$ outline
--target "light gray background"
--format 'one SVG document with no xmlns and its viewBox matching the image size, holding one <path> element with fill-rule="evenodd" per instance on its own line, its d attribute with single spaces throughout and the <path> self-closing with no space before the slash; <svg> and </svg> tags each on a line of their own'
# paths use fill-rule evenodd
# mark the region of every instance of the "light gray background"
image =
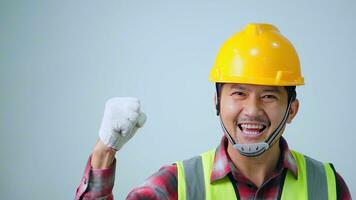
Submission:
<svg viewBox="0 0 356 200">
<path fill-rule="evenodd" d="M 355 147 L 354 117 L 355 113 L 355 87 L 356 5 L 354 1 L 220 1 L 14 1 L 1 1 L 0 8 L 0 134 L 0 199 L 72 199 L 83 172 L 86 161 L 96 141 L 105 101 L 111 96 L 136 96 L 140 98 L 148 119 L 146 126 L 129 142 L 118 156 L 117 174 L 114 192 L 117 199 L 124 199 L 129 190 L 140 183 L 164 164 L 190 157 L 217 145 L 222 135 L 213 105 L 214 85 L 206 80 L 219 48 L 223 41 L 242 28 L 247 22 L 266 22 L 275 24 L 292 41 L 300 55 L 306 85 L 297 89 L 301 105 L 299 114 L 284 134 L 291 147 L 319 160 L 332 162 L 348 184 L 352 195 L 356 196 L 356 183 L 354 163 Z"/>
</svg>

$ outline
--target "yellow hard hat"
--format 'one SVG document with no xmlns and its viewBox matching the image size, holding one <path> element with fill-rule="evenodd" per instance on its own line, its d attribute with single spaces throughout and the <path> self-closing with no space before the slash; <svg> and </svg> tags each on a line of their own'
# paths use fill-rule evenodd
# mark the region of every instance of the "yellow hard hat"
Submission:
<svg viewBox="0 0 356 200">
<path fill-rule="evenodd" d="M 301 74 L 300 63 L 297 53 L 290 41 L 283 36 L 275 26 L 268 24 L 248 24 L 242 31 L 237 33 L 227 40 L 222 46 L 218 54 L 214 65 L 210 73 L 209 81 L 220 83 L 240 83 L 277 86 L 289 86 L 304 85 L 304 79 Z"/>
</svg>

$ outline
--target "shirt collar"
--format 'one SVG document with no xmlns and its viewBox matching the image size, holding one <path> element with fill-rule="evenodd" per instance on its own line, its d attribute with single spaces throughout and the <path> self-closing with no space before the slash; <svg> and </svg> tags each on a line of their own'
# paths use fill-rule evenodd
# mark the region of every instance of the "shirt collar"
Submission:
<svg viewBox="0 0 356 200">
<path fill-rule="evenodd" d="M 216 150 L 214 159 L 213 168 L 211 174 L 210 181 L 213 182 L 221 179 L 228 175 L 228 173 L 232 172 L 230 165 L 232 162 L 227 153 L 227 147 L 228 141 L 227 139 L 224 135 L 219 145 Z M 281 137 L 280 144 L 281 152 L 281 156 L 282 156 L 279 160 L 277 165 L 276 172 L 282 172 L 283 169 L 287 169 L 291 171 L 295 178 L 297 178 L 298 174 L 297 166 L 296 162 L 289 149 L 288 145 L 286 141 L 283 137 Z"/>
</svg>

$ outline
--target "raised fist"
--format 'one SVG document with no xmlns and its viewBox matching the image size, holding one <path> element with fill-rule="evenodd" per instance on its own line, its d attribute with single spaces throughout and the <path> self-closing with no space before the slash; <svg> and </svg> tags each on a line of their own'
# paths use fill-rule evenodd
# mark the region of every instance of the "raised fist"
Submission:
<svg viewBox="0 0 356 200">
<path fill-rule="evenodd" d="M 137 98 L 131 97 L 115 97 L 107 100 L 105 107 L 104 114 L 99 132 L 99 136 L 103 143 L 109 147 L 117 150 L 121 149 L 126 142 L 133 137 L 137 130 L 143 126 L 146 120 L 146 116 L 140 109 L 140 102 Z"/>
</svg>

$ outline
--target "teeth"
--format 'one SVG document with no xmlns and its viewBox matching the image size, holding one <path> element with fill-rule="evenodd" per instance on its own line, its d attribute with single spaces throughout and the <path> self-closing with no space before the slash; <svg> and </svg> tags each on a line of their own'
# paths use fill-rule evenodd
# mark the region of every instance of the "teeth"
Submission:
<svg viewBox="0 0 356 200">
<path fill-rule="evenodd" d="M 252 135 L 257 135 L 260 133 L 258 132 L 248 131 L 244 131 L 245 134 Z"/>
<path fill-rule="evenodd" d="M 251 124 L 241 124 L 241 127 L 244 129 L 263 129 L 264 126 L 263 125 Z"/>
<path fill-rule="evenodd" d="M 263 128 L 264 130 L 265 126 L 260 124 L 241 124 L 240 126 L 243 132 L 248 135 L 259 135 L 262 130 Z"/>
</svg>

